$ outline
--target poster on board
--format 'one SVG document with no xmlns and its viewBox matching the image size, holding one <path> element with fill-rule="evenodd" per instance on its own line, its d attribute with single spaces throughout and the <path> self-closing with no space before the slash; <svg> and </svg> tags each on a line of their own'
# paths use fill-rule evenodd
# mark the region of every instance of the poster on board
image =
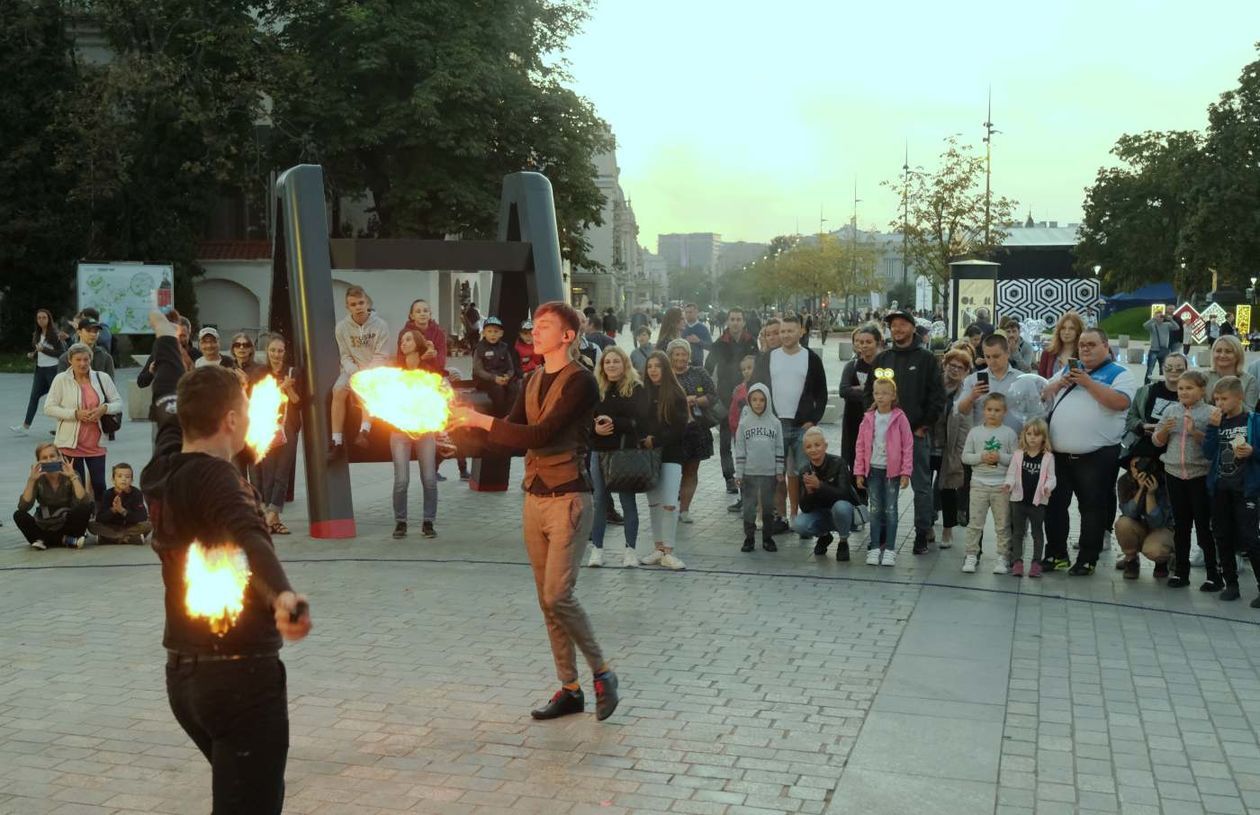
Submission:
<svg viewBox="0 0 1260 815">
<path fill-rule="evenodd" d="M 173 306 L 173 267 L 168 264 L 112 263 L 82 263 L 78 265 L 77 286 L 79 308 L 93 307 L 99 310 L 101 321 L 107 325 L 113 334 L 151 334 L 152 330 L 148 324 L 148 312 L 154 308 L 168 308 Z"/>
</svg>

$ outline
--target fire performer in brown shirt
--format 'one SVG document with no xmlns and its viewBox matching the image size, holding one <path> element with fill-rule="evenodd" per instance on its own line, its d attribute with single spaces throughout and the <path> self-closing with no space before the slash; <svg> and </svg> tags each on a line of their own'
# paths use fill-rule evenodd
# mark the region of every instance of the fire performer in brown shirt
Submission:
<svg viewBox="0 0 1260 815">
<path fill-rule="evenodd" d="M 604 659 L 588 619 L 574 593 L 581 557 L 593 523 L 592 490 L 587 467 L 590 432 L 599 395 L 595 377 L 576 360 L 583 319 L 572 307 L 559 301 L 540 304 L 533 316 L 534 354 L 544 358 L 544 365 L 528 375 L 510 414 L 501 420 L 464 407 L 455 409 L 454 422 L 486 431 L 485 442 L 498 447 L 525 450 L 523 533 L 561 687 L 544 707 L 531 712 L 535 719 L 550 719 L 584 711 L 584 697 L 578 682 L 575 646 L 581 650 L 594 675 L 597 718 L 602 721 L 612 715 L 618 705 L 618 680 Z"/>
<path fill-rule="evenodd" d="M 249 423 L 248 401 L 235 374 L 213 365 L 185 373 L 177 338 L 178 328 L 157 311 L 149 316 L 156 335 L 153 351 L 153 413 L 159 426 L 152 459 L 141 474 L 154 527 L 153 546 L 161 559 L 165 596 L 166 678 L 169 702 L 176 719 L 212 765 L 213 815 L 270 815 L 282 812 L 288 735 L 286 675 L 278 654 L 282 639 L 299 640 L 310 631 L 311 621 L 305 600 L 293 592 L 274 551 L 257 494 L 231 462 L 242 449 Z M 208 593 L 221 613 L 202 613 L 207 572 L 236 558 L 237 592 Z"/>
</svg>

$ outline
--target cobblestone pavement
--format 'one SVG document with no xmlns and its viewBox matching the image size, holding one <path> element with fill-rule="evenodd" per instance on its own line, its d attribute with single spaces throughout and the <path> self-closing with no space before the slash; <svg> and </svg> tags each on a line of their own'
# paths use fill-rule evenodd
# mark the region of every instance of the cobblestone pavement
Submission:
<svg viewBox="0 0 1260 815">
<path fill-rule="evenodd" d="M 520 540 L 520 494 L 472 494 L 456 479 L 442 483 L 437 539 L 390 540 L 390 465 L 355 465 L 354 482 L 360 537 L 350 542 L 305 539 L 302 497 L 285 515 L 297 534 L 277 545 L 296 586 L 311 595 L 316 628 L 308 640 L 286 649 L 292 722 L 287 811 L 295 813 L 725 813 L 1202 813 L 1260 812 L 1260 690 L 1254 584 L 1245 576 L 1243 603 L 1224 604 L 1197 591 L 1166 591 L 1145 572 L 1133 583 L 1106 567 L 1089 579 L 1053 574 L 1038 581 L 960 572 L 961 548 L 912 557 L 903 523 L 899 565 L 885 569 L 815 557 L 795 536 L 779 537 L 780 552 L 741 554 L 738 517 L 728 513 L 716 459 L 704 464 L 693 525 L 681 527 L 679 549 L 689 571 L 584 570 L 577 589 L 622 680 L 623 706 L 602 725 L 591 714 L 539 725 L 526 712 L 554 689 L 551 661 Z M 6 520 L 0 569 L 0 813 L 206 813 L 209 771 L 167 709 L 162 672 L 160 575 L 152 552 L 138 547 L 30 552 Z M 0 489 L 17 496 L 33 439 L 0 439 Z M 147 460 L 148 427 L 128 423 L 109 459 Z M 0 406 L 12 414 L 25 403 L 28 377 L 0 376 Z M 619 561 L 620 528 L 610 527 L 608 550 Z M 838 362 L 828 353 L 829 375 L 838 379 Z"/>
</svg>

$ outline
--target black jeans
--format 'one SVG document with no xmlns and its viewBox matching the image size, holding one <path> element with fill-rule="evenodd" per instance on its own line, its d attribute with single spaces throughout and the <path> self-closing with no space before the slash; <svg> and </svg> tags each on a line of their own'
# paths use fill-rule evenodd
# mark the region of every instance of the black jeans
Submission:
<svg viewBox="0 0 1260 815">
<path fill-rule="evenodd" d="M 1119 445 L 1112 445 L 1084 454 L 1054 453 L 1057 484 L 1051 496 L 1046 517 L 1047 555 L 1063 560 L 1068 557 L 1067 540 L 1069 528 L 1068 512 L 1072 497 L 1075 495 L 1081 520 L 1078 558 L 1081 563 L 1096 563 L 1101 551 L 1104 533 L 1109 529 L 1116 513 L 1115 485 L 1118 469 Z"/>
<path fill-rule="evenodd" d="M 934 512 L 940 512 L 943 528 L 953 528 L 964 524 L 959 522 L 959 498 L 963 488 L 943 488 L 940 484 L 940 474 L 943 462 L 943 457 L 934 453 L 931 457 L 931 468 L 934 475 Z"/>
<path fill-rule="evenodd" d="M 48 393 L 52 382 L 58 371 L 58 366 L 36 367 L 34 374 L 31 391 L 23 425 L 30 427 L 38 406 L 39 399 Z"/>
<path fill-rule="evenodd" d="M 92 509 L 91 502 L 85 501 L 71 507 L 61 523 L 46 529 L 41 527 L 30 513 L 17 510 L 13 516 L 15 524 L 22 533 L 29 544 L 42 540 L 47 546 L 62 546 L 66 536 L 77 538 L 83 535 L 87 529 Z"/>
<path fill-rule="evenodd" d="M 213 815 L 278 815 L 283 810 L 285 769 L 289 742 L 286 672 L 277 655 L 224 661 L 197 661 L 195 657 L 172 657 L 167 660 L 166 675 L 168 698 L 176 719 L 212 766 Z"/>
<path fill-rule="evenodd" d="M 1257 499 L 1218 485 L 1212 497 L 1212 510 L 1214 537 L 1216 541 L 1220 574 L 1219 578 L 1209 569 L 1208 580 L 1219 580 L 1223 578 L 1226 585 L 1237 586 L 1238 580 L 1236 554 L 1241 554 L 1255 562 L 1258 518 Z"/>
<path fill-rule="evenodd" d="M 91 494 L 94 510 L 99 513 L 100 503 L 110 486 L 106 479 L 106 453 L 98 456 L 84 457 L 75 457 L 67 456 L 71 463 L 74 470 Z"/>
<path fill-rule="evenodd" d="M 719 443 L 720 455 L 723 477 L 728 480 L 733 479 L 735 471 L 732 449 L 733 435 L 726 417 L 719 416 Z"/>
<path fill-rule="evenodd" d="M 1203 552 L 1206 571 L 1211 580 L 1218 580 L 1217 550 L 1212 529 L 1212 500 L 1206 488 L 1206 477 L 1183 479 L 1168 475 L 1166 481 L 1174 517 L 1174 550 L 1175 556 L 1174 571 L 1176 576 L 1189 579 L 1191 524 L 1196 530 L 1198 545 Z"/>
</svg>

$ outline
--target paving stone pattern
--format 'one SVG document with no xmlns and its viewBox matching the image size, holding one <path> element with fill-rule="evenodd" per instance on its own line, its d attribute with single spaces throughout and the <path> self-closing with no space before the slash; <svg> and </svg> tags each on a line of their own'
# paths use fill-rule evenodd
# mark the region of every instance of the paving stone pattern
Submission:
<svg viewBox="0 0 1260 815">
<path fill-rule="evenodd" d="M 1197 591 L 1166 591 L 1145 570 L 1136 584 L 1103 567 L 1091 579 L 1051 575 L 1037 581 L 987 574 L 960 574 L 961 547 L 916 558 L 909 553 L 909 500 L 904 501 L 899 565 L 885 569 L 815 557 L 794 535 L 779 538 L 780 552 L 740 554 L 739 517 L 728 513 L 716 458 L 704 465 L 692 525 L 681 526 L 678 550 L 690 570 L 583 570 L 578 591 L 622 680 L 623 706 L 602 725 L 591 714 L 535 724 L 526 713 L 554 690 L 551 659 L 520 541 L 520 493 L 476 494 L 454 479 L 441 484 L 437 539 L 391 540 L 390 465 L 357 465 L 353 477 L 360 536 L 351 542 L 305 539 L 303 493 L 285 515 L 296 535 L 277 544 L 295 585 L 311 595 L 316 628 L 308 640 L 286 649 L 292 721 L 286 812 L 315 814 L 454 813 L 967 813 L 1260 813 L 1258 614 L 1245 606 L 1256 589 L 1245 575 L 1243 603 L 1225 604 Z M 0 567 L 0 813 L 207 813 L 209 768 L 169 713 L 164 692 L 160 576 L 152 551 L 127 546 L 31 552 L 6 521 Z M 109 460 L 147 460 L 148 427 L 127 424 Z M 11 416 L 25 404 L 28 377 L 0 376 L 0 404 Z M 0 440 L 0 456 L 28 461 L 33 437 Z M 17 495 L 26 465 L 0 471 L 0 489 Z M 621 529 L 608 534 L 609 561 L 620 561 Z M 829 347 L 828 375 L 838 381 L 839 365 Z"/>
</svg>

